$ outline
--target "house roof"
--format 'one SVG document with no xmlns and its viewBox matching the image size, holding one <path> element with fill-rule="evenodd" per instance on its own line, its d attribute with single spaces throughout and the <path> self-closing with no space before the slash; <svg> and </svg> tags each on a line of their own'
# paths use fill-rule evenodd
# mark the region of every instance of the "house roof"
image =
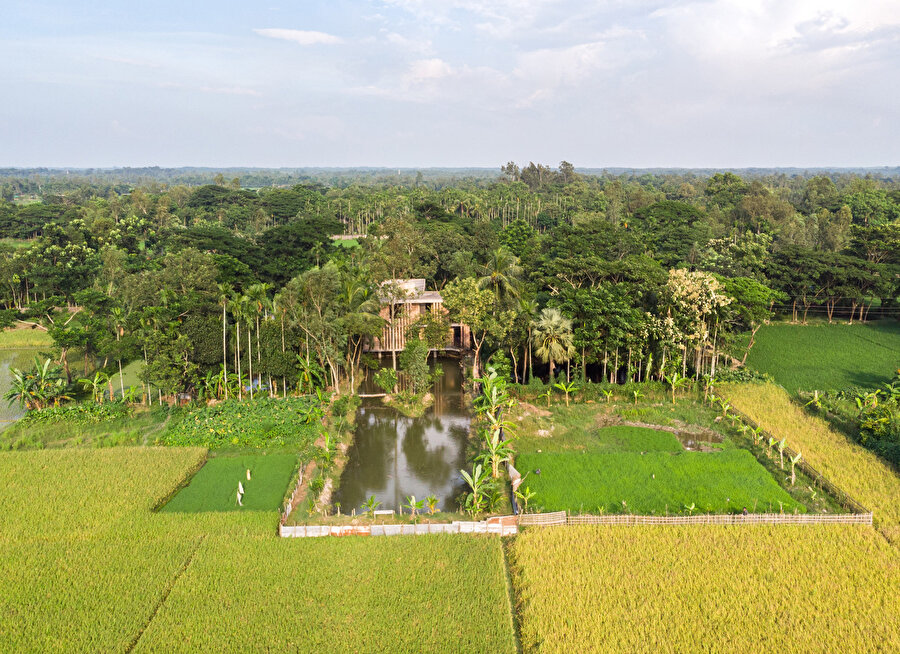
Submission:
<svg viewBox="0 0 900 654">
<path fill-rule="evenodd" d="M 415 278 L 413 279 L 403 279 L 387 280 L 381 284 L 383 291 L 380 296 L 381 301 L 386 303 L 392 300 L 400 304 L 443 303 L 442 295 L 437 291 L 425 291 L 425 278 Z"/>
</svg>

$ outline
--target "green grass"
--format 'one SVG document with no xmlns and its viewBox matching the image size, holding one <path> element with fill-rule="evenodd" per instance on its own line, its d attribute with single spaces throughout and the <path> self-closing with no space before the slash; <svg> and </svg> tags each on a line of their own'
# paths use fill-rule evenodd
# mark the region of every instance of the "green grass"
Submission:
<svg viewBox="0 0 900 654">
<path fill-rule="evenodd" d="M 161 510 L 169 512 L 246 511 L 267 511 L 280 509 L 288 483 L 297 463 L 296 455 L 265 455 L 223 456 L 209 459 L 184 488 L 179 491 Z M 242 500 L 243 507 L 237 504 L 236 493 L 240 481 L 245 491 Z M 248 468 L 251 472 L 251 480 L 247 481 L 246 474 Z"/>
<path fill-rule="evenodd" d="M 642 451 L 660 449 L 675 451 L 683 449 L 673 433 L 609 423 L 628 421 L 670 427 L 690 436 L 690 440 L 725 442 L 722 446 L 729 447 L 728 439 L 715 421 L 718 414 L 714 409 L 692 401 L 680 398 L 676 406 L 666 401 L 642 401 L 636 405 L 627 401 L 574 402 L 568 407 L 558 403 L 549 409 L 540 405 L 520 407 L 511 415 L 516 451 L 524 452 L 586 451 L 590 452 L 617 451 Z M 549 411 L 550 415 L 541 415 Z"/>
<path fill-rule="evenodd" d="M 18 328 L 0 331 L 0 349 L 31 349 L 48 348 L 53 345 L 52 339 L 46 331 L 38 329 Z"/>
<path fill-rule="evenodd" d="M 891 378 L 900 364 L 900 322 L 882 322 L 871 324 L 770 325 L 762 327 L 757 334 L 756 342 L 747 359 L 747 366 L 769 375 L 793 394 L 801 390 L 837 390 L 850 387 L 877 387 Z"/>
<path fill-rule="evenodd" d="M 106 447 L 126 445 L 149 445 L 163 430 L 167 416 L 163 411 L 149 411 L 137 409 L 134 415 L 118 418 L 112 418 L 93 423 L 75 420 L 53 421 L 30 418 L 13 424 L 0 433 L 0 450 L 38 449 L 87 446 L 92 447 Z M 68 407 L 83 406 L 87 405 L 65 405 L 62 411 L 72 411 Z"/>
<path fill-rule="evenodd" d="M 599 454 L 577 453 L 521 454 L 516 460 L 516 467 L 523 475 L 528 474 L 526 485 L 537 494 L 528 506 L 549 511 L 565 510 L 575 513 L 635 513 L 640 514 L 689 513 L 685 507 L 694 504 L 697 512 L 721 513 L 740 512 L 744 507 L 753 512 L 781 511 L 782 505 L 785 512 L 806 511 L 804 507 L 789 496 L 748 451 L 735 449 L 716 453 L 686 452 L 672 454 L 665 452 L 649 452 L 643 455 L 631 452 Z"/>
</svg>

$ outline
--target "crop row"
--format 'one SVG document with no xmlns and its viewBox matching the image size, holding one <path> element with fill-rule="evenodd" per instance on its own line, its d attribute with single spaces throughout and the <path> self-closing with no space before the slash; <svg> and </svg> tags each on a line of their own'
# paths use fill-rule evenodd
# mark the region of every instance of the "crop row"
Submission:
<svg viewBox="0 0 900 654">
<path fill-rule="evenodd" d="M 900 593 L 897 584 L 900 555 L 874 529 L 852 525 L 809 527 L 774 526 L 744 527 L 597 527 L 533 528 L 518 536 L 511 549 L 522 640 L 524 651 L 557 652 L 667 651 L 764 652 L 889 652 L 900 651 Z"/>
<path fill-rule="evenodd" d="M 775 436 L 786 438 L 788 447 L 801 451 L 804 459 L 832 482 L 874 512 L 875 523 L 892 540 L 900 539 L 900 477 L 875 454 L 852 442 L 845 436 L 836 431 L 820 418 L 809 415 L 793 403 L 785 391 L 771 384 L 744 384 L 721 389 L 721 393 L 729 398 L 734 406 Z"/>
</svg>

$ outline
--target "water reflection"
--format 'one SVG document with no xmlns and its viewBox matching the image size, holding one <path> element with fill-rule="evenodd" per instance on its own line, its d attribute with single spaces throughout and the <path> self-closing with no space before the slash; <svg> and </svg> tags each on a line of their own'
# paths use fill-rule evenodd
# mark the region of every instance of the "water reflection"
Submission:
<svg viewBox="0 0 900 654">
<path fill-rule="evenodd" d="M 11 405 L 3 398 L 11 387 L 11 368 L 26 370 L 32 366 L 34 357 L 39 355 L 40 351 L 36 349 L 9 349 L 0 351 L 0 429 L 4 428 L 21 417 L 25 412 L 19 403 L 15 402 Z"/>
<path fill-rule="evenodd" d="M 349 452 L 349 460 L 341 478 L 340 487 L 334 499 L 341 503 L 343 513 L 360 507 L 370 495 L 375 495 L 385 509 L 400 509 L 410 494 L 421 500 L 432 493 L 439 498 L 439 509 L 451 511 L 457 510 L 456 496 L 463 490 L 458 471 L 465 466 L 466 442 L 470 419 L 464 404 L 461 372 L 458 361 L 439 359 L 436 365 L 440 365 L 444 373 L 434 384 L 435 401 L 422 418 L 406 418 L 392 408 L 381 406 L 379 400 L 365 400 L 357 415 L 355 441 Z"/>
</svg>

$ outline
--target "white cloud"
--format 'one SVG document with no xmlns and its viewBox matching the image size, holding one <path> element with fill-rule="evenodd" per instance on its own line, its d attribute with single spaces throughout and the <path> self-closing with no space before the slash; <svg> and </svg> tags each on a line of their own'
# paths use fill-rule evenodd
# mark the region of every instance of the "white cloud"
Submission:
<svg viewBox="0 0 900 654">
<path fill-rule="evenodd" d="M 258 35 L 269 38 L 291 41 L 303 45 L 330 44 L 339 44 L 343 42 L 342 38 L 324 32 L 274 28 L 253 29 L 253 31 Z"/>
<path fill-rule="evenodd" d="M 409 70 L 404 77 L 405 81 L 411 84 L 415 84 L 432 81 L 447 77 L 454 73 L 453 68 L 446 62 L 438 58 L 415 60 L 410 66 Z"/>
</svg>

